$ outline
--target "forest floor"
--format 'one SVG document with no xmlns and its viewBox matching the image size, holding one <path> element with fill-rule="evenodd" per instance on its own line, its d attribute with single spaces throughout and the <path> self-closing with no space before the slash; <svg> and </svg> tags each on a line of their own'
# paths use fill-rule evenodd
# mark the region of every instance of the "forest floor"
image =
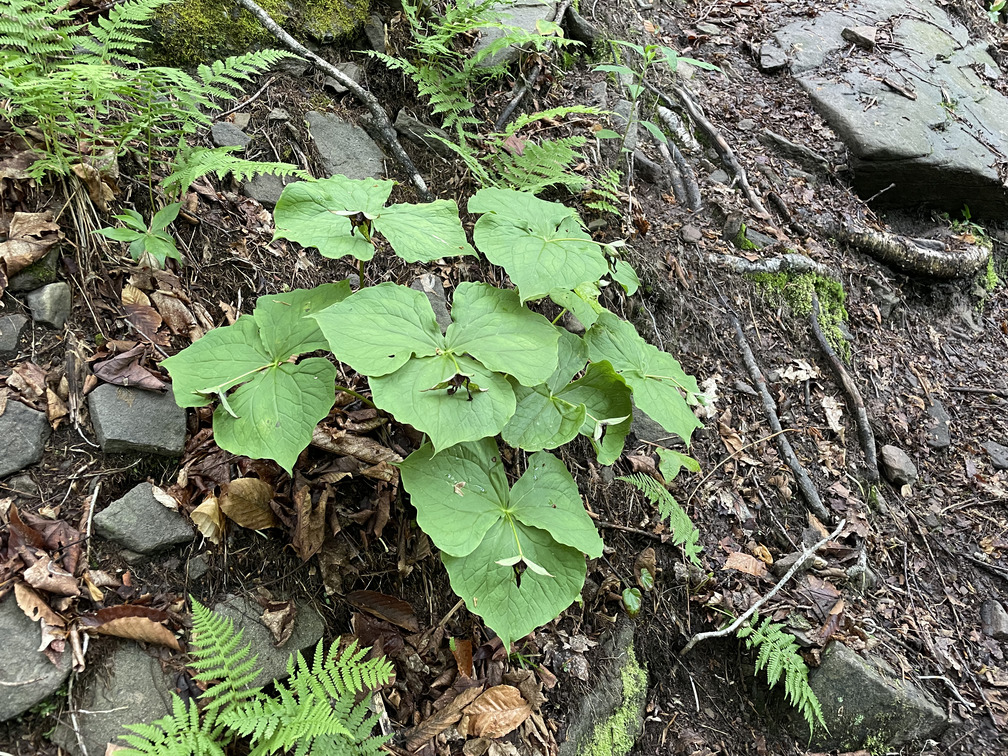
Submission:
<svg viewBox="0 0 1008 756">
<path fill-rule="evenodd" d="M 644 730 L 636 754 L 800 754 L 806 745 L 781 723 L 784 704 L 754 676 L 754 659 L 735 638 L 713 640 L 681 654 L 687 639 L 742 611 L 772 587 L 778 578 L 724 567 L 732 553 L 768 562 L 800 550 L 807 531 L 824 532 L 810 516 L 785 463 L 735 339 L 731 317 L 738 317 L 779 409 L 786 434 L 832 516 L 849 523 L 818 566 L 776 595 L 760 612 L 802 630 L 811 663 L 830 639 L 873 651 L 918 684 L 957 720 L 940 742 L 914 743 L 904 754 L 998 754 L 1008 749 L 1005 646 L 981 633 L 981 604 L 1008 596 L 1008 569 L 996 566 L 1008 552 L 1008 472 L 993 470 L 984 441 L 1008 442 L 1008 284 L 980 278 L 939 281 L 908 277 L 822 237 L 792 242 L 840 274 L 851 340 L 848 366 L 863 397 L 877 442 L 901 447 L 918 467 L 917 481 L 902 489 L 883 482 L 873 505 L 862 477 L 866 462 L 841 388 L 812 332 L 807 313 L 791 310 L 792 293 L 734 273 L 709 255 L 739 253 L 722 235 L 726 218 L 741 211 L 750 229 L 770 233 L 737 190 L 711 180 L 717 158 L 701 157 L 695 164 L 705 208 L 692 214 L 661 189 L 639 179 L 633 188 L 634 212 L 592 226 L 601 241 L 629 238 L 629 257 L 645 284 L 633 299 L 610 293 L 607 305 L 633 322 L 644 337 L 674 355 L 717 398 L 690 448 L 703 473 L 678 477 L 671 490 L 698 527 L 709 582 L 691 588 L 681 578 L 681 554 L 661 537 L 668 530 L 652 506 L 613 477 L 655 467 L 654 444 L 630 438 L 624 457 L 610 471 L 598 468 L 586 443 L 564 455 L 591 511 L 604 523 L 605 557 L 589 562 L 586 598 L 520 644 L 524 658 L 547 669 L 543 718 L 561 734 L 570 703 L 599 682 L 580 656 L 623 611 L 619 596 L 643 551 L 653 548 L 659 576 L 636 621 L 635 649 L 650 673 Z M 334 506 L 343 528 L 328 565 L 296 558 L 288 528 L 261 534 L 236 528 L 223 547 L 194 544 L 209 555 L 210 571 L 190 583 L 181 558 L 130 569 L 109 547 L 93 543 L 90 566 L 133 577 L 131 596 L 174 611 L 190 593 L 207 605 L 226 592 L 314 601 L 334 636 L 349 631 L 381 644 L 399 666 L 417 649 L 415 637 L 373 622 L 342 599 L 350 591 L 368 588 L 409 602 L 425 637 L 422 672 L 399 670 L 408 685 L 388 711 L 394 724 L 406 728 L 429 715 L 452 665 L 449 638 L 471 639 L 477 672 L 499 682 L 509 664 L 479 619 L 458 608 L 440 561 L 416 526 L 406 497 L 357 477 L 334 486 Z M 814 12 L 814 4 L 713 2 L 638 9 L 638 5 L 582 2 L 581 13 L 611 38 L 659 42 L 721 67 L 725 74 L 697 73 L 692 87 L 708 117 L 733 148 L 758 192 L 777 191 L 794 213 L 874 214 L 850 189 L 845 151 L 793 79 L 760 73 L 749 51 L 789 20 Z M 272 239 L 272 216 L 224 183 L 195 192 L 176 236 L 189 264 L 173 271 L 183 292 L 221 324 L 259 295 L 343 279 L 357 268 Z M 189 444 L 181 461 L 99 454 L 66 425 L 57 428 L 41 463 L 28 471 L 40 489 L 33 513 L 58 505 L 58 518 L 78 524 L 100 479 L 100 508 L 145 479 L 177 494 L 188 510 L 223 480 L 253 473 L 276 486 L 276 512 L 291 526 L 295 483 L 273 464 L 234 459 L 208 443 L 209 413 L 192 411 Z M 137 272 L 132 261 L 94 250 L 74 270 L 75 310 L 66 328 L 84 345 L 96 338 L 137 339 L 122 319 L 122 286 Z M 538 108 L 586 103 L 590 85 L 607 80 L 585 57 L 539 81 L 532 96 Z M 61 702 L 0 725 L 0 743 L 13 754 L 56 753 L 45 737 L 67 705 Z M 297 116 L 320 105 L 320 81 L 280 77 L 246 109 L 254 124 L 278 106 Z M 434 194 L 464 203 L 476 187 L 453 165 L 406 144 Z M 375 61 L 354 55 L 365 70 L 364 80 L 390 113 L 416 104 L 415 92 Z M 757 139 L 764 127 L 829 157 L 829 170 L 799 176 L 794 165 Z M 431 268 L 450 289 L 463 280 L 498 280 L 501 274 L 485 262 L 467 259 Z M 46 370 L 63 362 L 65 333 L 36 329 L 29 358 Z M 367 268 L 369 278 L 409 283 L 421 269 L 381 254 Z M 930 447 L 928 407 L 937 399 L 950 415 L 951 445 L 941 450 Z M 893 225 L 950 226 L 949 220 L 924 211 L 878 218 Z M 996 275 L 1008 280 L 1008 234 L 991 225 Z M 512 96 L 506 82 L 476 107 L 491 122 Z M 325 454 L 310 449 L 296 474 L 306 481 L 327 471 Z M 864 554 L 875 583 L 859 592 L 845 574 Z M 23 196 L 24 209 L 37 210 L 59 199 L 38 188 Z M 359 107 L 348 98 L 326 105 L 333 111 L 359 120 Z M 975 11 L 962 2 L 949 7 L 980 29 Z M 125 203 L 147 189 L 125 180 Z M 416 201 L 403 181 L 392 201 Z M 389 443 L 409 449 L 412 437 L 396 432 Z M 453 748 L 441 743 L 423 747 L 424 756 Z M 186 345 L 176 338 L 162 346 L 171 352 Z M 776 186 L 769 175 L 790 177 Z"/>
</svg>

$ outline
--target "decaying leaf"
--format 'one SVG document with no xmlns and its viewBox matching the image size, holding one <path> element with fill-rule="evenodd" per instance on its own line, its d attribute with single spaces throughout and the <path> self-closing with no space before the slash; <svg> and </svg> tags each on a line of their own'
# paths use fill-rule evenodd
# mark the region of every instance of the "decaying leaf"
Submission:
<svg viewBox="0 0 1008 756">
<path fill-rule="evenodd" d="M 757 558 L 742 552 L 734 552 L 729 555 L 723 569 L 734 569 L 744 573 L 758 577 L 763 577 L 766 573 L 766 565 Z"/>
<path fill-rule="evenodd" d="M 462 716 L 463 709 L 475 701 L 483 691 L 481 685 L 463 690 L 443 708 L 438 712 L 422 722 L 410 731 L 406 745 L 408 751 L 415 752 L 430 740 L 458 721 Z"/>
<path fill-rule="evenodd" d="M 41 590 L 60 596 L 80 596 L 80 590 L 74 577 L 68 572 L 57 565 L 53 564 L 49 556 L 44 556 L 24 571 L 24 580 L 33 588 Z"/>
<path fill-rule="evenodd" d="M 202 535 L 216 545 L 222 544 L 224 529 L 224 516 L 216 496 L 211 494 L 206 496 L 202 502 L 191 514 L 191 518 Z"/>
<path fill-rule="evenodd" d="M 843 413 L 843 405 L 836 398 L 829 396 L 824 396 L 821 403 L 823 407 L 828 425 L 833 432 L 837 433 L 841 433 L 843 429 L 842 421 Z"/>
<path fill-rule="evenodd" d="M 378 592 L 364 590 L 352 592 L 346 596 L 347 602 L 356 608 L 414 633 L 419 632 L 419 624 L 411 605 L 404 600 Z"/>
<path fill-rule="evenodd" d="M 82 615 L 79 619 L 80 624 L 87 632 L 110 635 L 127 639 L 163 645 L 178 651 L 180 647 L 174 633 L 164 624 L 168 618 L 167 612 L 142 606 L 123 605 L 101 609 L 91 615 Z"/>
<path fill-rule="evenodd" d="M 472 642 L 469 639 L 461 640 L 456 639 L 451 650 L 456 662 L 457 669 L 460 675 L 471 678 L 474 675 Z"/>
<path fill-rule="evenodd" d="M 94 365 L 93 370 L 94 374 L 102 380 L 113 385 L 138 387 L 146 390 L 157 391 L 162 391 L 166 390 L 166 384 L 140 364 L 146 357 L 147 346 L 143 345 L 138 345 L 133 348 Z"/>
<path fill-rule="evenodd" d="M 648 591 L 652 589 L 657 575 L 657 563 L 655 550 L 651 547 L 647 547 L 638 555 L 635 561 L 634 570 L 636 580 L 641 589 Z"/>
<path fill-rule="evenodd" d="M 310 485 L 305 485 L 295 491 L 293 497 L 296 519 L 292 543 L 293 548 L 302 561 L 307 561 L 321 549 L 326 535 L 326 507 L 328 496 L 328 487 L 323 487 L 317 504 L 313 505 Z"/>
<path fill-rule="evenodd" d="M 7 276 L 12 276 L 43 257 L 62 237 L 58 224 L 53 222 L 51 213 L 19 213 L 14 213 L 9 227 L 8 239 L 0 244 L 0 260 Z"/>
<path fill-rule="evenodd" d="M 28 618 L 33 621 L 42 621 L 51 626 L 58 627 L 65 627 L 65 621 L 49 607 L 47 603 L 26 583 L 19 581 L 14 585 L 15 598 L 19 606 Z"/>
<path fill-rule="evenodd" d="M 500 738 L 513 731 L 523 723 L 531 713 L 531 706 L 522 696 L 518 689 L 509 685 L 499 685 L 488 689 L 463 711 L 468 717 L 468 734 L 479 737 Z"/>
<path fill-rule="evenodd" d="M 273 637 L 275 646 L 279 647 L 285 644 L 291 637 L 297 612 L 295 603 L 291 601 L 277 602 L 266 602 L 261 620 Z"/>
<path fill-rule="evenodd" d="M 157 501 L 170 510 L 177 511 L 179 507 L 179 502 L 176 498 L 160 487 L 151 485 L 152 495 Z"/>
<path fill-rule="evenodd" d="M 237 524 L 248 529 L 257 530 L 278 526 L 275 515 L 269 505 L 274 495 L 274 488 L 259 478 L 239 478 L 227 485 L 220 501 L 220 508 L 226 516 Z"/>
<path fill-rule="evenodd" d="M 202 337 L 204 333 L 192 311 L 178 298 L 162 291 L 156 291 L 151 294 L 151 299 L 164 321 L 174 335 L 187 335 L 191 341 L 195 341 Z"/>
<path fill-rule="evenodd" d="M 7 386 L 16 390 L 28 401 L 35 402 L 46 395 L 46 371 L 31 361 L 27 361 L 17 365 L 7 379 Z"/>
</svg>

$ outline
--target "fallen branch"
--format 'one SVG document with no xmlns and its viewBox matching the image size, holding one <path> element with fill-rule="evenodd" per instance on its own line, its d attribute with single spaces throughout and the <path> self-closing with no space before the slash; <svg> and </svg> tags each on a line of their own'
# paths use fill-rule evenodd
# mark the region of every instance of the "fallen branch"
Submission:
<svg viewBox="0 0 1008 756">
<path fill-rule="evenodd" d="M 820 347 L 825 354 L 834 373 L 840 381 L 847 397 L 848 406 L 855 418 L 859 438 L 866 462 L 869 482 L 875 483 L 879 481 L 876 446 L 874 434 L 869 422 L 862 397 L 856 385 L 834 350 L 826 339 L 819 322 L 820 307 L 816 291 L 812 291 L 812 311 L 810 318 L 812 328 Z"/>
<path fill-rule="evenodd" d="M 804 550 L 798 559 L 773 588 L 730 625 L 720 630 L 701 633 L 693 636 L 681 653 L 686 654 L 699 642 L 710 638 L 723 637 L 734 634 L 747 620 L 780 591 L 799 569 L 803 568 L 808 562 L 827 542 L 837 537 L 846 525 L 846 520 L 842 519 L 833 532 Z"/>
<path fill-rule="evenodd" d="M 798 460 L 783 430 L 778 416 L 775 402 L 767 389 L 766 382 L 761 372 L 742 329 L 737 317 L 732 312 L 731 317 L 735 333 L 737 346 L 742 354 L 748 372 L 760 395 L 768 421 L 773 431 L 778 434 L 776 440 L 779 452 L 791 470 L 809 509 L 822 521 L 831 521 L 832 518 L 822 502 L 813 483 Z"/>
<path fill-rule="evenodd" d="M 748 275 L 790 273 L 799 275 L 810 272 L 820 276 L 836 279 L 840 276 L 829 267 L 817 262 L 802 254 L 796 253 L 788 253 L 776 257 L 752 261 L 739 257 L 717 253 L 709 253 L 707 257 L 710 261 L 728 268 L 737 273 Z"/>
<path fill-rule="evenodd" d="M 252 0 L 236 0 L 236 2 L 251 13 L 281 42 L 290 50 L 310 61 L 328 75 L 334 78 L 368 108 L 373 120 L 373 124 L 380 139 L 403 170 L 410 175 L 410 179 L 422 200 L 426 202 L 433 201 L 434 198 L 411 160 L 402 147 L 386 112 L 374 96 L 357 82 L 340 70 L 303 46 L 277 24 L 267 12 Z"/>
</svg>

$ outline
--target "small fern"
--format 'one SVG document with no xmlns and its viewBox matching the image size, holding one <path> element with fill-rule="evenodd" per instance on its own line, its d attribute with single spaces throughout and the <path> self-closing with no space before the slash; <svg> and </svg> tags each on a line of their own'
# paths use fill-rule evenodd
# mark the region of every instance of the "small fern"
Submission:
<svg viewBox="0 0 1008 756">
<path fill-rule="evenodd" d="M 628 476 L 620 476 L 618 479 L 631 484 L 643 493 L 650 501 L 658 506 L 660 516 L 668 521 L 673 533 L 673 542 L 695 566 L 702 566 L 698 556 L 702 550 L 699 541 L 699 533 L 686 513 L 671 494 L 655 479 L 639 472 Z"/>
<path fill-rule="evenodd" d="M 128 725 L 132 733 L 121 737 L 131 747 L 122 753 L 144 756 L 223 756 L 225 747 L 238 738 L 248 739 L 250 756 L 265 756 L 279 752 L 292 752 L 297 756 L 378 756 L 387 738 L 371 735 L 377 717 L 369 715 L 366 697 L 356 703 L 357 695 L 384 685 L 394 672 L 386 658 L 365 660 L 366 650 L 353 643 L 341 653 L 336 641 L 325 654 L 320 640 L 311 666 L 300 653 L 288 661 L 289 680 L 275 683 L 276 695 L 267 695 L 262 688 L 251 686 L 260 672 L 247 644 L 242 645 L 242 631 L 235 632 L 233 620 L 216 615 L 193 599 L 193 666 L 196 680 L 210 684 L 198 702 L 187 706 L 177 696 L 173 697 L 173 714 L 151 724 Z"/>
<path fill-rule="evenodd" d="M 311 174 L 291 164 L 275 162 L 263 162 L 244 159 L 233 154 L 240 147 L 220 147 L 211 149 L 207 148 L 198 148 L 183 151 L 171 174 L 161 181 L 164 188 L 169 193 L 180 194 L 185 191 L 200 177 L 211 174 L 221 178 L 231 173 L 236 181 L 245 181 L 258 174 L 266 174 L 284 177 L 293 176 L 303 180 L 314 180 Z"/>
<path fill-rule="evenodd" d="M 748 649 L 757 649 L 756 672 L 764 670 L 770 687 L 774 688 L 783 675 L 786 697 L 805 719 L 812 734 L 816 725 L 827 728 L 818 699 L 808 682 L 808 667 L 798 652 L 799 648 L 794 636 L 784 630 L 784 624 L 771 622 L 769 617 L 764 617 L 762 623 L 758 623 L 758 615 L 754 615 L 748 622 L 737 630 L 738 637 L 745 640 Z"/>
<path fill-rule="evenodd" d="M 610 213 L 617 215 L 621 215 L 619 191 L 620 192 L 621 177 L 618 171 L 607 169 L 592 181 L 585 192 L 585 206 L 601 214 Z"/>
</svg>

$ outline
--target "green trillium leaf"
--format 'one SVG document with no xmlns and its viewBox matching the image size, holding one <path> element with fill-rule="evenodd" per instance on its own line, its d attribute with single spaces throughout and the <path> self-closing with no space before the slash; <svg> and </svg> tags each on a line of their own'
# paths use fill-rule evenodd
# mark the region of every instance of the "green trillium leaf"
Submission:
<svg viewBox="0 0 1008 756">
<path fill-rule="evenodd" d="M 296 364 L 284 363 L 275 368 L 258 373 L 253 379 L 237 388 L 227 399 L 236 417 L 232 417 L 222 406 L 215 411 L 213 420 L 214 436 L 217 445 L 228 451 L 253 458 L 274 459 L 290 474 L 299 455 L 310 443 L 315 426 L 328 414 L 335 400 L 335 385 L 336 369 L 327 359 L 315 357 Z"/>
<path fill-rule="evenodd" d="M 392 283 L 385 283 L 363 289 L 340 302 L 316 313 L 314 317 L 337 359 L 349 365 L 358 372 L 370 376 L 383 376 L 398 370 L 413 356 L 422 357 L 431 356 L 444 347 L 444 340 L 429 301 L 424 293 Z"/>
<path fill-rule="evenodd" d="M 395 373 L 369 378 L 373 401 L 379 407 L 389 412 L 400 422 L 408 424 L 428 435 L 435 448 L 439 451 L 455 444 L 496 436 L 515 412 L 515 397 L 507 378 L 486 368 L 471 358 L 442 354 L 411 359 Z M 480 391 L 468 393 L 463 382 L 457 390 L 435 388 L 443 382 L 449 382 L 460 373 L 478 386 Z"/>
<path fill-rule="evenodd" d="M 598 281 L 608 270 L 608 264 L 599 247 L 583 229 L 575 212 L 562 205 L 542 200 L 529 193 L 488 187 L 480 190 L 469 200 L 468 211 L 483 214 L 474 226 L 474 242 L 490 262 L 502 266 L 518 289 L 523 302 L 544 297 L 557 288 L 572 290 L 585 281 Z"/>
<path fill-rule="evenodd" d="M 349 296 L 350 289 L 346 282 L 260 297 L 252 314 L 240 316 L 233 325 L 213 330 L 178 354 L 161 362 L 171 375 L 176 403 L 181 407 L 204 406 L 219 398 L 221 405 L 214 413 L 214 438 L 221 448 L 249 457 L 275 459 L 289 472 L 296 458 L 310 442 L 314 426 L 327 415 L 335 399 L 335 367 L 323 358 L 311 358 L 297 363 L 288 361 L 294 356 L 327 347 L 316 322 L 308 316 Z"/>
<path fill-rule="evenodd" d="M 350 255 L 365 262 L 374 256 L 374 247 L 359 230 L 355 234 L 351 214 L 364 213 L 365 217 L 375 218 L 379 216 L 392 189 L 394 182 L 374 179 L 353 180 L 339 174 L 327 179 L 311 182 L 295 182 L 285 187 L 274 209 L 275 239 L 285 238 L 307 247 L 316 247 L 324 257 L 337 258 Z"/>
<path fill-rule="evenodd" d="M 591 363 L 586 370 L 584 376 L 559 392 L 558 399 L 583 406 L 586 410 L 585 420 L 579 432 L 588 438 L 594 448 L 599 462 L 604 465 L 613 464 L 623 452 L 624 443 L 632 423 L 632 410 L 631 391 L 624 379 L 605 361 Z"/>
<path fill-rule="evenodd" d="M 425 204 L 397 204 L 384 209 L 375 223 L 375 228 L 388 240 L 396 254 L 408 263 L 429 262 L 446 257 L 475 254 L 475 250 L 469 244 L 459 219 L 458 207 L 454 200 L 438 200 Z"/>
<path fill-rule="evenodd" d="M 684 468 L 691 472 L 700 473 L 701 469 L 699 462 L 694 458 L 680 452 L 673 450 L 659 447 L 657 450 L 659 459 L 659 471 L 664 478 L 666 482 L 670 482 L 676 478 L 680 470 Z"/>
<path fill-rule="evenodd" d="M 622 594 L 622 603 L 629 617 L 635 617 L 640 613 L 642 606 L 642 596 L 640 590 L 636 588 L 626 588 Z"/>
<path fill-rule="evenodd" d="M 600 556 L 603 544 L 584 508 L 574 480 L 559 460 L 544 451 L 531 456 L 528 468 L 510 492 L 507 487 L 504 469 L 494 440 L 487 438 L 478 442 L 454 446 L 435 455 L 433 447 L 427 443 L 400 464 L 403 485 L 410 494 L 421 527 L 440 550 L 454 590 L 473 612 L 481 616 L 508 644 L 558 615 L 578 597 L 585 577 L 584 554 Z"/>
<path fill-rule="evenodd" d="M 594 362 L 607 360 L 632 389 L 635 404 L 670 433 L 676 434 L 688 444 L 693 430 L 701 425 L 691 411 L 687 399 L 695 401 L 699 390 L 695 378 L 686 374 L 672 356 L 645 342 L 637 333 L 631 324 L 606 311 L 601 313 L 598 320 L 584 337 L 589 350 L 589 358 Z"/>
<path fill-rule="evenodd" d="M 628 296 L 632 296 L 639 290 L 640 282 L 635 270 L 629 263 L 621 259 L 616 259 L 611 268 L 610 274 L 613 280 L 622 286 Z"/>
<path fill-rule="evenodd" d="M 454 322 L 448 326 L 445 339 L 448 348 L 455 354 L 468 353 L 489 369 L 514 376 L 521 384 L 533 386 L 545 381 L 557 368 L 557 346 L 559 332 L 548 320 L 522 306 L 516 293 L 480 283 L 461 283 L 453 295 L 452 317 Z"/>
<path fill-rule="evenodd" d="M 603 308 L 598 301 L 601 292 L 597 283 L 589 282 L 578 285 L 574 290 L 560 289 L 553 289 L 549 294 L 550 299 L 557 305 L 566 309 L 574 315 L 584 328 L 589 328 L 594 324 Z"/>
</svg>

